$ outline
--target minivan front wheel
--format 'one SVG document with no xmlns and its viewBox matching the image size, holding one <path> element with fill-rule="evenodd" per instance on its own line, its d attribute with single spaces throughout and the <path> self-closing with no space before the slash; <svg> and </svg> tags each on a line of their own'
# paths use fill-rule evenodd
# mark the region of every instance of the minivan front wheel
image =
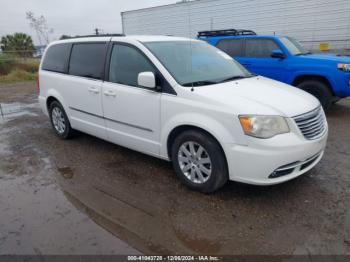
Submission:
<svg viewBox="0 0 350 262">
<path fill-rule="evenodd" d="M 206 193 L 210 193 L 215 191 L 224 185 L 228 179 L 228 173 L 226 159 L 220 146 L 214 138 L 202 132 L 195 130 L 190 130 L 182 133 L 177 137 L 176 137 L 171 149 L 173 166 L 177 175 L 183 184 L 194 190 Z"/>
<path fill-rule="evenodd" d="M 56 135 L 63 139 L 67 139 L 71 137 L 72 137 L 73 133 L 73 129 L 72 129 L 68 118 L 62 106 L 59 102 L 55 101 L 49 105 L 49 111 L 51 123 Z"/>
<path fill-rule="evenodd" d="M 206 182 L 210 178 L 212 171 L 212 163 L 209 155 L 207 151 L 199 144 L 193 141 L 189 141 L 182 144 L 179 149 L 177 157 L 178 163 L 183 174 L 192 182 L 198 184 L 202 184 Z"/>
</svg>

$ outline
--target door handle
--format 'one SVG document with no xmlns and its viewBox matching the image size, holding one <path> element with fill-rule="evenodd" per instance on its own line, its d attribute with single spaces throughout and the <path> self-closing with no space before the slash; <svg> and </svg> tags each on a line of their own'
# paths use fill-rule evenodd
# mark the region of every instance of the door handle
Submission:
<svg viewBox="0 0 350 262">
<path fill-rule="evenodd" d="M 88 87 L 88 91 L 92 93 L 97 94 L 99 93 L 99 89 L 94 87 L 90 87 L 89 89 Z"/>
<path fill-rule="evenodd" d="M 105 96 L 109 96 L 116 97 L 116 93 L 114 91 L 110 90 L 106 91 L 104 93 Z"/>
<path fill-rule="evenodd" d="M 242 65 L 247 66 L 251 65 L 251 63 L 242 63 Z"/>
</svg>

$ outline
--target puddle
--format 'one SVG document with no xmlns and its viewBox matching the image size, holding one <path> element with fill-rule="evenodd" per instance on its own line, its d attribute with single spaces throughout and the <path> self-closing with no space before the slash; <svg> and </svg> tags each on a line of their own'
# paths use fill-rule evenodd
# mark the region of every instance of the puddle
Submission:
<svg viewBox="0 0 350 262">
<path fill-rule="evenodd" d="M 214 238 L 213 240 L 206 239 L 206 235 L 199 232 L 191 236 L 172 218 L 173 214 L 169 214 L 164 207 L 157 207 L 157 203 L 150 203 L 144 198 L 137 196 L 138 192 L 131 189 L 124 189 L 123 183 L 120 184 L 107 178 L 102 179 L 98 173 L 83 174 L 77 171 L 73 178 L 67 179 L 66 177 L 72 170 L 68 167 L 60 170 L 57 181 L 67 198 L 77 209 L 81 210 L 99 225 L 116 236 L 118 238 L 130 244 L 135 248 L 146 254 L 173 254 L 174 252 L 182 254 L 201 254 L 206 253 L 215 254 L 219 254 L 221 249 L 221 243 Z M 189 220 L 188 224 L 193 224 Z"/>
<path fill-rule="evenodd" d="M 36 103 L 29 104 L 17 103 L 0 103 L 0 124 L 2 124 L 10 120 L 12 120 L 19 117 L 26 116 L 37 116 L 37 114 L 33 112 L 31 112 L 32 109 L 36 109 L 40 106 Z"/>
<path fill-rule="evenodd" d="M 8 104 L 4 103 L 0 103 L 0 112 L 3 117 L 8 115 L 21 112 L 23 109 L 23 104 L 19 103 L 14 103 Z"/>
<path fill-rule="evenodd" d="M 140 253 L 126 243 L 100 227 L 86 214 L 75 207 L 56 183 L 56 174 L 60 174 L 66 179 L 73 179 L 73 170 L 68 167 L 59 168 L 57 173 L 55 166 L 42 150 L 29 143 L 19 151 L 13 152 L 8 148 L 12 145 L 11 138 L 8 134 L 12 132 L 10 128 L 0 128 L 0 215 L 0 255 L 14 254 L 19 255 L 36 255 L 40 254 L 51 255 L 104 255 L 123 254 L 127 255 Z M 17 166 L 14 173 L 6 171 L 2 166 L 15 162 Z"/>
<path fill-rule="evenodd" d="M 0 144 L 0 156 L 2 155 L 9 154 L 10 152 L 10 151 L 7 144 L 3 142 L 1 143 Z M 0 133 L 0 141 L 6 141 L 7 137 L 3 134 Z"/>
<path fill-rule="evenodd" d="M 31 129 L 22 129 L 21 124 L 16 122 L 13 128 L 6 125 L 0 127 L 0 251 L 0 255 L 14 254 L 19 255 L 36 255 L 40 254 L 51 255 L 65 255 L 132 254 L 140 254 L 137 250 L 97 225 L 88 215 L 75 208 L 67 198 L 56 182 L 56 175 L 60 174 L 64 179 L 72 179 L 74 174 L 70 167 L 64 167 L 57 169 L 43 149 L 37 146 L 38 141 L 32 143 L 32 137 L 28 138 Z M 39 115 L 34 112 L 39 107 L 37 103 L 29 104 L 15 103 L 7 104 L 1 103 L 0 124 L 22 117 Z"/>
<path fill-rule="evenodd" d="M 53 176 L 51 172 L 34 177 L 27 175 L 15 178 L 17 179 L 0 179 L 0 211 L 1 215 L 0 224 L 0 255 L 7 254 L 25 255 L 46 254 L 56 255 L 107 254 L 138 254 L 138 252 L 125 243 L 104 230 L 97 225 L 84 213 L 76 209 L 52 180 Z"/>
<path fill-rule="evenodd" d="M 58 168 L 59 173 L 66 179 L 72 179 L 74 175 L 74 174 L 73 170 L 69 167 L 61 167 L 63 168 Z"/>
</svg>

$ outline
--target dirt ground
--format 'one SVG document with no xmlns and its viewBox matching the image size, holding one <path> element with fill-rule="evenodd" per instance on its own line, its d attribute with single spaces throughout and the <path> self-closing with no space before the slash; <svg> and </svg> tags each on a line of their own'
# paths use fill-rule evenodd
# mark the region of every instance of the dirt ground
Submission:
<svg viewBox="0 0 350 262">
<path fill-rule="evenodd" d="M 206 195 L 190 191 L 181 184 L 175 176 L 171 164 L 118 146 L 84 134 L 79 134 L 75 139 L 64 141 L 55 136 L 47 118 L 41 112 L 37 104 L 35 83 L 0 86 L 0 100 L 5 116 L 0 122 L 0 254 L 217 254 L 350 254 L 350 99 L 340 101 L 327 115 L 330 128 L 329 140 L 326 153 L 320 164 L 302 177 L 280 185 L 268 187 L 257 187 L 231 182 L 214 195 Z"/>
</svg>

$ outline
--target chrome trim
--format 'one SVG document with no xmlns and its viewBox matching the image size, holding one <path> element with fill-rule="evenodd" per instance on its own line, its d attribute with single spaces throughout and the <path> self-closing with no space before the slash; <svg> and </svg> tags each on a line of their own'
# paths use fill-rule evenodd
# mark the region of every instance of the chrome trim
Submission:
<svg viewBox="0 0 350 262">
<path fill-rule="evenodd" d="M 275 172 L 277 171 L 281 171 L 290 169 L 294 169 L 298 167 L 300 167 L 305 164 L 313 161 L 317 159 L 322 153 L 323 152 L 319 152 L 319 153 L 311 157 L 304 161 L 300 161 L 290 164 L 283 166 L 275 170 Z"/>
<path fill-rule="evenodd" d="M 326 118 L 324 114 L 323 110 L 321 106 L 320 106 L 315 109 L 311 111 L 304 114 L 293 117 L 294 120 L 300 131 L 306 139 L 310 140 L 314 140 L 319 138 L 323 136 L 327 130 L 326 125 Z"/>
<path fill-rule="evenodd" d="M 304 161 L 300 161 L 294 162 L 290 164 L 285 165 L 278 168 L 271 174 L 270 174 L 268 178 L 271 179 L 277 179 L 282 177 L 287 176 L 298 174 L 298 172 L 303 172 L 303 173 L 313 168 L 321 158 L 323 155 L 324 151 L 322 151 L 317 154 L 309 158 Z M 306 168 L 302 166 L 307 165 Z M 282 174 L 277 174 L 281 172 Z M 282 172 L 286 172 L 288 173 L 284 173 Z"/>
</svg>

